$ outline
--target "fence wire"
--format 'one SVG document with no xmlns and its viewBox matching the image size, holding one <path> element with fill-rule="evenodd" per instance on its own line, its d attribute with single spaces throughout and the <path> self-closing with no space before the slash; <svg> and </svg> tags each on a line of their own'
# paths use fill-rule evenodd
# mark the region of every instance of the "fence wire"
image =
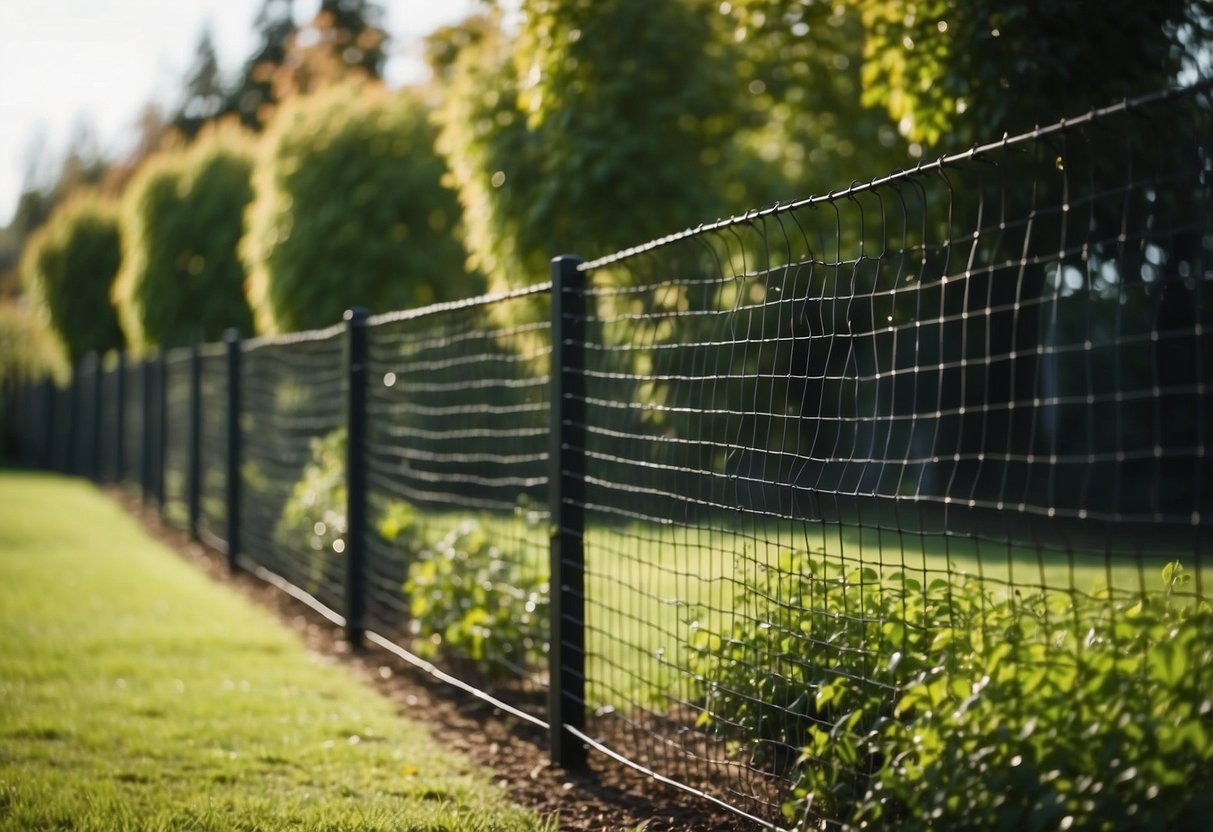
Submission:
<svg viewBox="0 0 1213 832">
<path fill-rule="evenodd" d="M 227 506 L 226 501 L 228 444 L 226 410 L 228 399 L 228 379 L 227 350 L 225 344 L 209 344 L 199 348 L 199 389 L 201 405 L 199 415 L 199 499 L 198 534 L 201 540 L 221 551 L 227 550 Z"/>
<path fill-rule="evenodd" d="M 373 320 L 368 334 L 367 461 L 369 520 L 367 578 L 368 626 L 422 658 L 540 719 L 546 711 L 548 550 L 547 482 L 549 323 L 532 294 L 456 306 L 423 315 L 384 316 Z"/>
<path fill-rule="evenodd" d="M 1213 261 L 1209 101 L 1199 92 L 1124 107 L 834 195 L 723 222 L 587 265 L 587 618 L 592 729 L 622 754 L 774 822 L 794 783 L 817 794 L 798 808 L 814 825 L 842 823 L 884 762 L 864 733 L 877 730 L 928 672 L 921 661 L 900 661 L 924 640 L 959 638 L 985 625 L 979 608 L 936 602 L 939 593 L 972 594 L 994 624 L 1006 599 L 1030 595 L 1071 625 L 1053 622 L 1056 650 L 1042 637 L 1032 670 L 1068 660 L 1091 615 L 1116 616 L 1118 600 L 1169 591 L 1159 571 L 1177 559 L 1194 579 L 1185 590 L 1207 599 L 1207 554 L 1213 535 L 1213 468 L 1208 464 Z"/>
<path fill-rule="evenodd" d="M 162 516 L 165 521 L 180 529 L 188 528 L 188 492 L 190 425 L 192 356 L 189 348 L 177 348 L 166 353 L 163 362 L 163 410 L 164 414 L 163 459 L 163 499 L 160 506 Z"/>
<path fill-rule="evenodd" d="M 344 409 L 346 376 L 343 332 L 340 327 L 308 337 L 290 337 L 249 342 L 241 357 L 241 477 L 240 554 L 247 562 L 265 567 L 303 589 L 334 610 L 342 611 L 345 585 L 344 551 L 346 530 L 344 495 Z"/>
</svg>

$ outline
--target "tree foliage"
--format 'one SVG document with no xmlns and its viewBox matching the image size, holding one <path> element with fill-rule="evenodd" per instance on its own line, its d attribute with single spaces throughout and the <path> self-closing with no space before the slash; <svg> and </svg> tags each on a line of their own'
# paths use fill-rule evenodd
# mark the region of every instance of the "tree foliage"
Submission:
<svg viewBox="0 0 1213 832">
<path fill-rule="evenodd" d="M 1016 132 L 1173 83 L 1195 53 L 1208 47 L 1213 24 L 1204 3 L 1181 0 L 1142 3 L 1135 0 L 1083 0 L 1067 3 L 1018 2 L 929 0 L 907 3 L 897 0 L 853 0 L 861 8 L 865 31 L 864 101 L 884 106 L 910 139 L 953 148 L 995 139 L 1007 131 Z"/>
<path fill-rule="evenodd" d="M 133 180 L 126 195 L 123 209 L 124 261 L 114 290 L 123 329 L 135 348 L 182 346 L 200 340 L 217 340 L 229 326 L 249 334 L 253 321 L 243 291 L 245 275 L 237 250 L 243 230 L 243 213 L 252 196 L 251 182 L 252 158 L 246 136 L 236 130 L 223 130 L 203 133 L 190 149 L 164 153 L 148 161 Z"/>
<path fill-rule="evenodd" d="M 21 269 L 24 287 L 31 307 L 39 312 L 62 341 L 72 363 L 91 351 L 102 352 L 123 346 L 123 338 L 109 294 L 121 261 L 121 244 L 117 212 L 112 204 L 96 196 L 81 194 L 57 208 L 47 224 L 32 237 L 24 252 Z"/>
<path fill-rule="evenodd" d="M 209 29 L 204 29 L 197 44 L 193 63 L 186 77 L 182 100 L 172 119 L 172 126 L 190 139 L 196 136 L 204 125 L 220 116 L 224 111 L 227 94 L 220 72 L 212 36 Z"/>
<path fill-rule="evenodd" d="M 264 0 L 253 23 L 258 37 L 258 45 L 246 61 L 236 82 L 228 92 L 227 111 L 236 114 L 246 128 L 258 130 L 269 120 L 277 100 L 274 94 L 273 79 L 285 63 L 289 47 L 298 29 L 294 22 L 290 0 Z"/>
<path fill-rule="evenodd" d="M 49 376 L 60 381 L 65 381 L 70 374 L 70 368 L 62 344 L 45 320 L 28 309 L 11 303 L 2 303 L 0 307 L 0 387 L 7 385 L 17 385 Z"/>
<path fill-rule="evenodd" d="M 575 0 L 528 0 L 522 4 L 521 31 L 513 37 L 479 19 L 465 46 L 452 58 L 450 31 L 429 50 L 449 84 L 437 116 L 442 129 L 440 146 L 451 165 L 468 218 L 468 249 L 496 288 L 541 279 L 549 257 L 566 250 L 593 256 L 708 217 L 722 206 L 706 172 L 720 162 L 719 139 L 728 132 L 733 75 L 727 63 L 709 51 L 713 41 L 710 15 L 692 0 L 655 4 L 635 0 L 591 4 Z"/>
<path fill-rule="evenodd" d="M 287 39 L 287 50 L 279 68 L 273 75 L 273 94 L 280 102 L 295 95 L 312 93 L 340 83 L 382 79 L 388 36 L 381 24 L 383 12 L 379 4 L 368 0 L 323 0 L 313 20 Z"/>
<path fill-rule="evenodd" d="M 260 329 L 275 333 L 331 324 L 339 319 L 344 309 L 358 304 L 381 312 L 463 297 L 476 292 L 481 283 L 464 269 L 465 255 L 456 232 L 461 213 L 454 193 L 442 185 L 447 168 L 433 149 L 434 135 L 426 109 L 412 93 L 390 94 L 375 86 L 338 87 L 319 95 L 292 101 L 279 112 L 271 126 L 256 178 L 256 201 L 248 214 L 248 232 L 241 252 L 250 272 L 248 289 Z"/>
</svg>

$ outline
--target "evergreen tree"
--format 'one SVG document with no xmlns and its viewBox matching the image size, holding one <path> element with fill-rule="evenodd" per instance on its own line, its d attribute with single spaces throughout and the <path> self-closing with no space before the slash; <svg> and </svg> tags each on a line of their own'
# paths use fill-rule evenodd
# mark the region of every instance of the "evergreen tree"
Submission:
<svg viewBox="0 0 1213 832">
<path fill-rule="evenodd" d="M 172 125 L 188 138 L 193 138 L 205 124 L 222 114 L 227 97 L 222 81 L 211 33 L 209 27 L 204 29 L 199 39 L 193 64 L 186 77 L 184 97 L 172 120 Z"/>
<path fill-rule="evenodd" d="M 273 80 L 286 61 L 288 50 L 297 31 L 292 12 L 292 0 L 264 0 L 253 23 L 260 40 L 259 45 L 245 63 L 239 78 L 229 93 L 226 110 L 237 115 L 244 126 L 257 131 L 266 123 L 276 103 Z"/>
<path fill-rule="evenodd" d="M 387 33 L 381 28 L 382 8 L 370 0 L 323 0 L 314 19 L 292 38 L 282 69 L 274 77 L 274 94 L 279 101 L 296 94 L 308 94 L 342 82 L 365 80 L 381 80 L 386 54 Z"/>
</svg>

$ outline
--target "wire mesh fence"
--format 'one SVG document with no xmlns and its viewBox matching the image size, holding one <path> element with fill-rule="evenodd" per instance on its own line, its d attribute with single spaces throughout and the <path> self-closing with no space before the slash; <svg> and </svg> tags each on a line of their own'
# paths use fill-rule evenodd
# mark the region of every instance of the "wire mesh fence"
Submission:
<svg viewBox="0 0 1213 832">
<path fill-rule="evenodd" d="M 344 554 L 346 531 L 342 451 L 337 448 L 342 436 L 345 373 L 343 328 L 337 327 L 322 332 L 249 342 L 241 357 L 241 474 L 240 555 L 252 563 L 270 569 L 334 609 L 342 608 L 345 586 Z"/>
<path fill-rule="evenodd" d="M 226 408 L 229 400 L 227 350 L 225 345 L 203 345 L 199 350 L 199 402 L 198 421 L 199 429 L 198 516 L 196 521 L 199 538 L 213 547 L 226 552 L 227 546 L 227 487 L 228 431 Z"/>
<path fill-rule="evenodd" d="M 163 366 L 163 411 L 164 415 L 163 466 L 164 493 L 160 508 L 165 521 L 182 529 L 189 523 L 189 450 L 191 438 L 191 375 L 193 371 L 192 351 L 187 348 L 177 348 L 165 354 Z"/>
<path fill-rule="evenodd" d="M 370 532 L 367 543 L 367 624 L 424 659 L 439 661 L 476 685 L 540 720 L 546 711 L 548 600 L 547 428 L 549 352 L 546 317 L 537 317 L 534 292 L 372 319 L 368 333 L 366 457 Z"/>
<path fill-rule="evenodd" d="M 1030 733 L 1052 710 L 1013 706 L 1011 692 L 1069 696 L 1110 676 L 1085 665 L 1097 657 L 1127 653 L 1140 671 L 1151 650 L 1116 623 L 1139 599 L 1177 596 L 1176 561 L 1190 571 L 1189 597 L 1206 598 L 1205 562 L 1211 536 L 1209 380 L 1211 163 L 1208 100 L 1183 96 L 1109 111 L 821 198 L 716 224 L 587 264 L 586 613 L 591 707 L 607 713 L 594 729 L 650 764 L 772 821 L 794 786 L 804 799 L 791 810 L 811 826 L 913 818 L 927 798 L 909 795 L 913 761 L 955 754 L 983 727 L 933 714 L 920 704 L 963 711 L 990 678 L 986 652 L 1012 627 L 1031 647 L 1016 644 L 1017 669 L 982 701 L 999 701 L 1001 725 Z M 932 800 L 964 799 L 966 779 L 940 767 Z M 916 752 L 903 733 L 918 724 L 935 731 L 942 748 Z M 1111 743 L 1101 717 L 1084 711 L 1080 729 Z M 1064 682 L 1023 681 L 1065 666 Z"/>
<path fill-rule="evenodd" d="M 265 570 L 372 641 L 550 730 L 553 758 L 574 767 L 584 746 L 723 805 L 758 823 L 817 828 L 978 828 L 1136 823 L 1198 826 L 1213 808 L 1200 784 L 1213 775 L 1213 642 L 1207 553 L 1213 540 L 1210 379 L 1213 362 L 1213 114 L 1207 86 L 1148 97 L 830 194 L 696 228 L 585 264 L 563 258 L 550 282 L 522 292 L 351 321 L 325 331 L 168 353 L 163 361 L 81 371 L 70 389 L 30 391 L 28 447 L 42 463 L 78 471 L 89 444 L 102 459 L 108 435 L 122 436 L 121 477 L 149 492 L 171 519 L 195 512 L 198 536 Z M 90 441 L 84 425 L 113 395 L 122 405 Z"/>
</svg>

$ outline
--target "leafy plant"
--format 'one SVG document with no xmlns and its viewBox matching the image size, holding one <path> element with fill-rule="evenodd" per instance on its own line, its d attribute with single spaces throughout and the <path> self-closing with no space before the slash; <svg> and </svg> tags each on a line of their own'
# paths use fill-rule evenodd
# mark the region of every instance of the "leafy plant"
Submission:
<svg viewBox="0 0 1213 832">
<path fill-rule="evenodd" d="M 429 124 L 426 104 L 412 91 L 391 94 L 375 85 L 342 85 L 318 94 L 291 100 L 278 111 L 267 129 L 264 153 L 254 178 L 256 196 L 247 213 L 247 230 L 240 249 L 249 271 L 247 287 L 260 331 L 286 332 L 333 324 L 346 308 L 362 304 L 376 313 L 475 295 L 482 283 L 465 269 L 466 256 L 457 231 L 462 216 L 455 194 L 443 184 L 447 168 L 433 147 L 435 130 Z"/>
<path fill-rule="evenodd" d="M 340 427 L 323 436 L 311 439 L 309 460 L 283 508 L 274 536 L 280 544 L 298 549 L 308 555 L 307 580 L 308 588 L 314 591 L 324 579 L 324 568 L 330 557 L 346 553 L 348 532 L 346 467 L 347 430 Z M 409 563 L 421 549 L 423 539 L 414 508 L 404 501 L 373 499 L 370 509 L 373 531 Z"/>
<path fill-rule="evenodd" d="M 126 191 L 122 218 L 123 262 L 112 292 L 128 342 L 140 349 L 155 345 L 164 348 L 217 339 L 231 326 L 250 334 L 253 320 L 244 293 L 245 272 L 236 251 L 243 232 L 243 213 L 252 197 L 251 176 L 253 164 L 249 137 L 236 130 L 218 129 L 204 132 L 190 148 L 162 153 L 143 165 Z"/>
<path fill-rule="evenodd" d="M 294 487 L 283 511 L 276 536 L 280 539 L 304 544 L 309 551 L 332 551 L 339 554 L 345 552 L 348 527 L 346 514 L 347 492 L 345 476 L 347 436 L 345 428 L 340 428 L 310 441 L 310 459 Z"/>
<path fill-rule="evenodd" d="M 46 225 L 31 237 L 21 262 L 21 275 L 32 310 L 54 331 L 66 349 L 68 360 L 73 364 L 90 351 L 102 352 L 123 347 L 124 340 L 110 294 L 123 255 L 116 208 L 108 199 L 90 194 L 79 194 L 57 208 Z"/>
<path fill-rule="evenodd" d="M 1206 604 L 1178 601 L 1174 591 L 1191 579 L 1176 562 L 1163 569 L 1164 588 L 1135 600 L 1059 592 L 999 597 L 964 574 L 924 583 L 901 572 L 883 576 L 870 569 L 851 570 L 801 555 L 788 555 L 735 602 L 760 607 L 757 625 L 739 623 L 723 634 L 698 625 L 691 639 L 692 665 L 704 682 L 704 725 L 750 739 L 756 760 L 783 766 L 790 760 L 768 752 L 801 745 L 793 800 L 784 807 L 787 818 L 805 829 L 825 818 L 849 828 L 1118 828 L 1189 827 L 1213 810 L 1213 798 L 1189 788 L 1213 775 L 1213 613 Z"/>
<path fill-rule="evenodd" d="M 488 676 L 499 676 L 521 672 L 548 649 L 549 586 L 547 580 L 515 553 L 506 553 L 490 541 L 484 529 L 475 521 L 464 521 L 432 546 L 427 546 L 412 564 L 404 589 L 413 619 L 413 633 L 418 637 L 415 648 L 419 654 L 467 660 Z"/>
</svg>

